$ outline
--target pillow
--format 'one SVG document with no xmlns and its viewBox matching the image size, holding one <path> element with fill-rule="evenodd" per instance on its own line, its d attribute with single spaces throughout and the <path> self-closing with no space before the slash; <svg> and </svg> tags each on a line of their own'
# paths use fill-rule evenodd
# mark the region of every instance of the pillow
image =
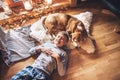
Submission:
<svg viewBox="0 0 120 80">
<path fill-rule="evenodd" d="M 90 30 L 91 22 L 92 22 L 93 14 L 92 12 L 86 11 L 87 12 L 83 12 L 79 14 L 73 16 L 75 17 L 81 21 L 82 21 L 84 25 L 87 32 L 87 33 L 91 32 L 88 30 Z"/>
<path fill-rule="evenodd" d="M 45 16 L 43 17 L 36 22 L 32 24 L 30 28 L 31 32 L 30 31 L 30 36 L 36 40 L 41 43 L 43 43 L 47 41 L 51 41 L 53 38 L 50 34 L 46 34 L 47 29 L 45 29 L 43 25 L 43 21 L 45 18 Z"/>
</svg>

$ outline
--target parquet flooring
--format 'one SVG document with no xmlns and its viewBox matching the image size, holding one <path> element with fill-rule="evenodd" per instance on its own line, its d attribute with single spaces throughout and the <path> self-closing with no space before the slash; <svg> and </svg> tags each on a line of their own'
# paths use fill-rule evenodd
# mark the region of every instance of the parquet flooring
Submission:
<svg viewBox="0 0 120 80">
<path fill-rule="evenodd" d="M 94 13 L 94 15 L 92 25 L 92 34 L 95 39 L 96 43 L 96 50 L 95 54 L 90 55 L 86 54 L 83 53 L 78 50 L 75 49 L 71 50 L 69 57 L 68 69 L 66 75 L 62 77 L 59 76 L 56 71 L 53 74 L 53 80 L 120 80 L 120 34 L 114 32 L 114 28 L 117 26 L 119 26 L 120 28 L 120 19 L 119 19 L 109 11 L 101 8 L 102 7 L 95 3 L 96 7 L 88 7 L 91 5 L 86 6 L 82 6 L 79 8 L 74 9 L 66 11 L 66 13 L 71 14 L 77 14 L 84 11 L 90 11 Z M 15 64 L 10 68 L 8 69 L 4 67 L 2 67 L 2 69 L 1 73 L 4 74 L 0 77 L 1 79 L 2 80 L 7 80 L 19 70 L 20 70 L 25 66 L 31 64 L 34 60 L 34 58 L 30 58 L 26 60 L 24 60 Z M 5 70 L 6 69 L 8 70 Z"/>
</svg>

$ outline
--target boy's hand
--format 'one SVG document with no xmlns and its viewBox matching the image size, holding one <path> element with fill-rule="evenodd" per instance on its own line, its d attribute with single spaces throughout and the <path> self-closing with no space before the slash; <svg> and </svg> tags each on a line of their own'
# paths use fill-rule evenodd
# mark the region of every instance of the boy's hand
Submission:
<svg viewBox="0 0 120 80">
<path fill-rule="evenodd" d="M 43 47 L 39 46 L 35 49 L 38 51 L 39 50 L 46 54 L 51 56 L 57 60 L 58 61 L 60 61 L 60 56 L 55 52 L 50 49 Z"/>
<path fill-rule="evenodd" d="M 59 61 L 60 63 L 60 56 L 55 52 L 51 50 L 49 50 L 49 55 L 50 55 L 54 58 L 55 58 L 57 62 Z"/>
</svg>

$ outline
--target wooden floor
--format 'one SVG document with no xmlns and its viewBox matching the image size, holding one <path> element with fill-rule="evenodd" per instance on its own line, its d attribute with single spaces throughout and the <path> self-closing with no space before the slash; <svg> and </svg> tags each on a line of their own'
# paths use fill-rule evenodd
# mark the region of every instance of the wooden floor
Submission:
<svg viewBox="0 0 120 80">
<path fill-rule="evenodd" d="M 96 46 L 97 50 L 96 50 L 95 54 L 92 55 L 84 54 L 79 51 L 75 49 L 72 50 L 69 56 L 69 57 L 68 69 L 66 74 L 64 77 L 60 77 L 55 70 L 55 72 L 53 75 L 53 80 L 120 80 L 120 34 L 119 34 L 113 31 L 116 26 L 120 27 L 120 19 L 119 19 L 115 16 L 109 11 L 104 9 L 100 9 L 102 8 L 96 4 L 96 7 L 89 7 L 89 4 L 86 8 L 86 6 L 81 7 L 77 9 L 68 10 L 66 13 L 71 14 L 77 14 L 84 11 L 89 10 L 87 11 L 92 11 L 94 14 L 92 26 L 92 34 L 94 37 L 96 42 Z M 9 80 L 9 78 L 13 75 L 19 70 L 20 70 L 25 66 L 30 64 L 34 61 L 34 57 L 32 57 L 30 58 L 22 61 L 15 64 L 11 67 L 9 69 L 6 67 L 0 67 L 2 68 L 1 73 L 0 80 Z"/>
</svg>

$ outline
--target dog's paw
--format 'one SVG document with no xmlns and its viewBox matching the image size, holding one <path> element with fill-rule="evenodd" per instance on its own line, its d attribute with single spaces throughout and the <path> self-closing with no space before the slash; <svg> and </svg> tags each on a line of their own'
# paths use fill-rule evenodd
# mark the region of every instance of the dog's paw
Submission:
<svg viewBox="0 0 120 80">
<path fill-rule="evenodd" d="M 82 49 L 86 51 L 88 54 L 92 54 L 95 53 L 96 49 L 94 44 L 92 40 L 93 39 L 87 38 L 87 40 L 80 43 Z"/>
</svg>

